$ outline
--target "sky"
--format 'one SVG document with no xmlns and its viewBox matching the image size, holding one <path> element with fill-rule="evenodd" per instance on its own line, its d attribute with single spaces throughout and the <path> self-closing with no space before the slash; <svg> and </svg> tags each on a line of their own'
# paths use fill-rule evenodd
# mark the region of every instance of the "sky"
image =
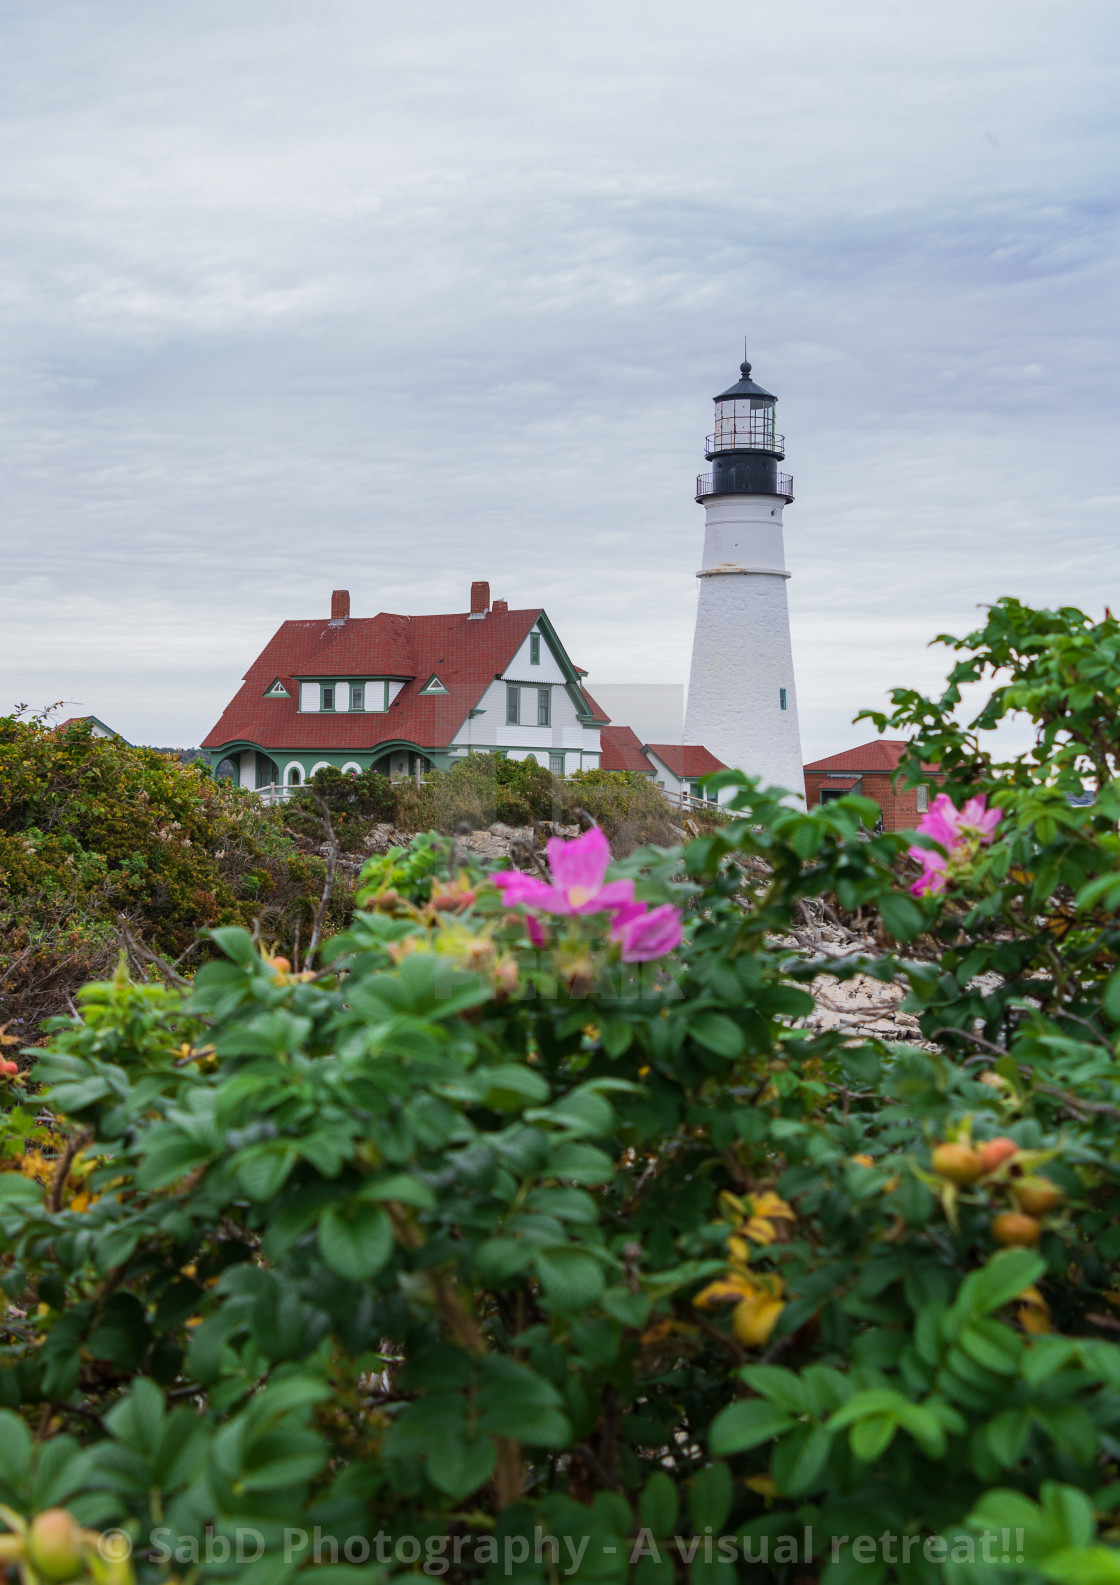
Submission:
<svg viewBox="0 0 1120 1585">
<path fill-rule="evenodd" d="M 543 605 L 589 682 L 686 682 L 704 518 L 692 499 L 715 394 L 736 379 L 745 336 L 757 379 L 775 393 L 797 500 L 785 512 L 789 600 L 805 758 L 837 752 L 873 734 L 851 720 L 897 685 L 933 687 L 947 666 L 934 635 L 967 630 L 1004 593 L 1039 604 L 1120 605 L 1117 339 L 1120 13 L 1104 0 L 944 0 L 922 7 L 878 0 L 713 0 L 701 7 L 678 0 L 133 0 L 0 0 L 0 530 L 4 590 L 0 703 L 95 714 L 135 742 L 197 745 L 279 622 L 328 614 L 331 588 L 349 587 L 354 615 L 465 610 L 474 578 L 517 607 Z"/>
</svg>

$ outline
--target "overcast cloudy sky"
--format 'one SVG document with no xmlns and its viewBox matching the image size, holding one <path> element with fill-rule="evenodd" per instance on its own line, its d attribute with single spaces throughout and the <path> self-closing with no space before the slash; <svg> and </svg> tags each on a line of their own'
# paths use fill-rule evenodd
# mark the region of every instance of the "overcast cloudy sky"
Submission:
<svg viewBox="0 0 1120 1585">
<path fill-rule="evenodd" d="M 848 723 L 894 683 L 932 682 L 942 664 L 928 638 L 972 623 L 978 604 L 1010 592 L 1036 602 L 1120 605 L 1117 343 L 1118 10 L 1103 0 L 782 0 L 556 0 L 35 0 L 0 4 L 0 528 L 4 539 L 3 705 L 69 700 L 140 742 L 197 744 L 279 620 L 327 614 L 331 587 L 349 587 L 355 614 L 464 609 L 473 577 L 516 604 L 544 604 L 589 682 L 686 680 L 704 514 L 691 500 L 714 393 L 735 378 L 744 334 L 760 381 L 776 392 L 798 499 L 786 514 L 791 610 L 806 758 L 838 750 L 868 734 Z"/>
</svg>

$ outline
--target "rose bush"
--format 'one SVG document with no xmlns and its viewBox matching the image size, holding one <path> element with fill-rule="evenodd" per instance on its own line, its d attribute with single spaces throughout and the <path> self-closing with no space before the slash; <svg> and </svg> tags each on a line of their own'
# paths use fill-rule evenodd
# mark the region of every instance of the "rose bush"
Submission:
<svg viewBox="0 0 1120 1585">
<path fill-rule="evenodd" d="M 318 965 L 297 974 L 237 928 L 219 929 L 188 993 L 118 975 L 81 993 L 79 1017 L 59 1020 L 33 1074 L 0 1089 L 13 1141 L 45 1103 L 66 1135 L 56 1154 L 9 1151 L 0 1174 L 0 1257 L 8 1308 L 0 1369 L 0 1500 L 17 1524 L 62 1507 L 85 1532 L 119 1525 L 135 1538 L 142 1577 L 224 1578 L 239 1528 L 261 1536 L 253 1580 L 335 1579 L 329 1537 L 364 1543 L 370 1579 L 445 1568 L 457 1579 L 696 1581 L 789 1580 L 1115 1580 L 1120 1499 L 1120 1146 L 1120 918 L 1116 700 L 1120 695 L 1120 628 L 1004 603 L 969 637 L 943 697 L 898 694 L 889 724 L 914 736 L 904 775 L 945 772 L 940 832 L 874 835 L 877 807 L 858 797 L 799 812 L 734 772 L 735 818 L 684 848 L 636 851 L 610 869 L 596 837 L 555 849 L 547 875 L 487 870 L 446 838 L 370 861 L 352 928 L 330 939 Z M 903 984 L 923 1040 L 892 1045 L 814 1024 L 810 986 L 822 974 Z M 812 899 L 877 927 L 877 953 L 814 959 L 787 932 Z M 1016 710 L 1036 724 L 1037 743 L 1018 758 L 994 759 L 982 732 Z M 961 681 L 996 676 L 975 728 L 955 721 Z M 911 894 L 918 866 L 940 880 Z"/>
</svg>

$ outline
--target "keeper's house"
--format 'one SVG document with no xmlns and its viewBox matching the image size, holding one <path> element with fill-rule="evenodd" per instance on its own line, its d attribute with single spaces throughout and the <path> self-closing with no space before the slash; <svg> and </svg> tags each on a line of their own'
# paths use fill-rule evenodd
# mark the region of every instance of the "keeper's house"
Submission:
<svg viewBox="0 0 1120 1585">
<path fill-rule="evenodd" d="M 810 807 L 834 801 L 849 793 L 861 794 L 874 800 L 881 808 L 883 829 L 890 831 L 913 829 L 929 806 L 931 789 L 925 785 L 914 787 L 902 782 L 895 786 L 896 773 L 907 745 L 905 740 L 877 739 L 849 750 L 805 765 L 804 772 L 807 802 Z M 943 782 L 945 775 L 926 765 L 925 770 L 936 784 Z"/>
<path fill-rule="evenodd" d="M 203 744 L 215 771 L 249 788 L 300 785 L 319 769 L 332 766 L 344 772 L 373 769 L 397 778 L 449 764 L 471 752 L 499 752 L 515 759 L 533 758 L 560 776 L 601 764 L 600 729 L 608 720 L 582 686 L 583 671 L 574 666 L 542 609 L 509 610 L 506 601 L 491 601 L 487 582 L 474 582 L 469 612 L 413 617 L 384 612 L 369 618 L 351 618 L 348 591 L 333 592 L 330 620 L 285 621 L 250 668 L 241 688 Z"/>
</svg>

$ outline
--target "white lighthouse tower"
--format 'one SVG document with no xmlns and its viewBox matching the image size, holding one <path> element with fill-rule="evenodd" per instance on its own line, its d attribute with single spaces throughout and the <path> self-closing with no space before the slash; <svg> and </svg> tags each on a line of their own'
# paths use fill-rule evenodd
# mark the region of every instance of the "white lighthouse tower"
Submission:
<svg viewBox="0 0 1120 1585">
<path fill-rule="evenodd" d="M 685 742 L 703 745 L 727 764 L 804 799 L 804 783 L 789 625 L 782 515 L 792 498 L 792 477 L 777 470 L 785 454 L 783 436 L 775 432 L 775 396 L 751 380 L 751 363 L 743 361 L 740 380 L 715 398 L 715 432 L 707 437 L 705 452 L 713 471 L 697 478 L 696 499 L 705 506 L 705 537 L 684 732 Z"/>
</svg>

